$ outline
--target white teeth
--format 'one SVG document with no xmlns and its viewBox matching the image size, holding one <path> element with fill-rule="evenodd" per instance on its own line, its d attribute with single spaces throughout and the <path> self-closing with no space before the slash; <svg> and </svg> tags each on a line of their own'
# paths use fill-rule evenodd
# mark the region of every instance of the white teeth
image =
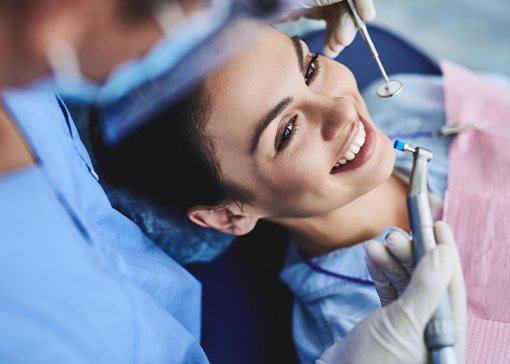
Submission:
<svg viewBox="0 0 510 364">
<path fill-rule="evenodd" d="M 352 153 L 357 154 L 360 150 L 360 146 L 357 145 L 353 143 L 349 149 Z"/>
<path fill-rule="evenodd" d="M 349 161 L 353 160 L 355 158 L 355 154 L 353 152 L 349 151 L 344 155 L 344 158 L 348 160 Z"/>
<path fill-rule="evenodd" d="M 345 159 L 341 159 L 340 161 L 335 164 L 334 168 L 337 168 L 341 166 L 346 164 L 348 161 Z"/>
<path fill-rule="evenodd" d="M 353 145 L 359 146 L 359 147 L 363 146 L 365 139 L 365 137 L 363 136 L 357 135 L 354 140 L 353 143 Z"/>
<path fill-rule="evenodd" d="M 359 128 L 358 132 L 351 145 L 345 154 L 342 159 L 335 164 L 334 169 L 344 165 L 355 158 L 364 144 L 366 139 L 366 132 L 363 123 L 359 120 Z"/>
</svg>

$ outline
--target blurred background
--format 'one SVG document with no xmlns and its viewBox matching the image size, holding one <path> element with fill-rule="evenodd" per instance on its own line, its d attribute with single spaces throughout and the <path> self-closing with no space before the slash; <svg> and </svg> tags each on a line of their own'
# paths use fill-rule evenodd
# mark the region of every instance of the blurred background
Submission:
<svg viewBox="0 0 510 364">
<path fill-rule="evenodd" d="M 404 38 L 436 60 L 444 58 L 454 61 L 477 71 L 502 73 L 510 77 L 510 0 L 421 0 L 374 0 L 377 12 L 377 16 L 374 24 L 382 26 Z M 301 34 L 306 31 L 323 27 L 321 22 L 306 20 L 282 26 L 283 30 L 290 33 Z"/>
</svg>

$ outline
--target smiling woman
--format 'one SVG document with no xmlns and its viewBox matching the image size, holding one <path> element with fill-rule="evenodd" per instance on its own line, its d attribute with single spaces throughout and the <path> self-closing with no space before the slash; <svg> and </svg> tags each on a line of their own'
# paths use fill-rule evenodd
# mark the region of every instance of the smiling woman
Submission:
<svg viewBox="0 0 510 364">
<path fill-rule="evenodd" d="M 297 38 L 290 39 L 269 26 L 265 35 L 248 49 L 217 70 L 193 95 L 161 115 L 148 126 L 114 149 L 107 150 L 96 143 L 96 155 L 109 179 L 165 204 L 185 210 L 193 222 L 237 235 L 247 234 L 261 218 L 282 224 L 299 235 L 302 248 L 312 254 L 322 253 L 337 247 L 351 245 L 379 234 L 388 226 L 406 227 L 404 190 L 392 176 L 395 155 L 390 141 L 372 122 L 351 72 L 344 66 L 327 58 L 311 54 L 306 45 Z M 324 228 L 335 220 L 334 232 Z M 321 230 L 321 239 L 314 238 L 315 230 Z M 366 216 L 366 206 L 371 206 L 371 216 Z M 399 206 L 393 212 L 387 206 Z"/>
<path fill-rule="evenodd" d="M 348 221 L 347 215 L 359 222 L 359 213 L 366 215 L 360 204 L 376 206 L 396 205 L 390 200 L 383 204 L 382 198 L 396 196 L 384 192 L 393 169 L 394 153 L 387 137 L 376 128 L 370 118 L 351 72 L 341 64 L 323 57 L 315 58 L 304 43 L 289 39 L 273 29 L 268 29 L 266 36 L 210 77 L 204 87 L 210 99 L 210 110 L 204 132 L 213 144 L 223 179 L 234 185 L 241 186 L 249 191 L 255 199 L 241 210 L 232 204 L 231 211 L 238 222 L 263 218 L 279 222 L 292 230 L 297 230 L 302 238 L 302 247 L 311 252 L 323 252 L 339 245 L 349 245 L 376 235 L 390 225 L 405 226 L 382 216 L 376 207 L 372 210 L 375 221 L 380 221 L 381 225 L 365 219 L 366 226 L 355 232 L 351 223 L 346 236 L 338 236 L 338 224 L 331 240 L 322 238 L 320 243 L 310 236 L 311 232 L 303 223 L 320 224 L 327 220 Z M 189 213 L 194 221 L 233 233 L 247 233 L 244 229 L 226 230 L 237 224 L 222 226 L 216 223 L 227 219 L 210 220 L 211 214 L 196 208 Z M 355 154 L 363 138 L 356 136 L 365 130 L 364 148 Z M 345 165 L 339 168 L 334 166 L 345 161 Z M 381 226 L 380 231 L 373 231 L 374 226 Z M 250 227 L 254 223 L 248 223 L 242 227 Z"/>
<path fill-rule="evenodd" d="M 306 44 L 298 38 L 290 38 L 268 26 L 266 32 L 249 48 L 219 68 L 191 95 L 177 105 L 167 110 L 116 147 L 105 147 L 97 137 L 94 143 L 95 154 L 103 174 L 110 182 L 128 188 L 165 206 L 182 210 L 196 224 L 240 236 L 251 231 L 259 220 L 271 221 L 287 229 L 306 256 L 332 255 L 361 275 L 347 284 L 355 285 L 344 291 L 340 304 L 335 302 L 335 315 L 343 315 L 332 330 L 342 336 L 360 319 L 380 304 L 363 261 L 363 242 L 387 232 L 388 227 L 408 229 L 405 202 L 406 185 L 392 175 L 395 156 L 390 140 L 374 124 L 368 112 L 353 75 L 348 68 L 337 62 L 310 52 Z M 308 332 L 307 339 L 295 339 L 303 363 L 311 360 L 336 339 L 328 334 L 331 330 L 320 318 L 326 313 L 301 301 L 303 311 L 295 309 L 294 334 Z M 301 280 L 305 271 L 291 273 L 287 270 L 282 275 L 292 289 L 306 283 L 288 282 L 285 274 Z M 313 327 L 304 327 L 305 317 L 312 315 Z"/>
</svg>

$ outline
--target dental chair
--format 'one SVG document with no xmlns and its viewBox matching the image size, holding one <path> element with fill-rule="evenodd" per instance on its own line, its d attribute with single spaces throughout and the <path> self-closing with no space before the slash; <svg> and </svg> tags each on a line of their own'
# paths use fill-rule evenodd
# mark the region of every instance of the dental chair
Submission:
<svg viewBox="0 0 510 364">
<path fill-rule="evenodd" d="M 202 283 L 203 291 L 202 334 L 201 343 L 212 364 L 247 364 L 298 363 L 292 340 L 291 320 L 292 294 L 279 279 L 279 272 L 284 262 L 288 238 L 285 232 L 276 227 L 263 223 L 252 233 L 235 241 L 226 252 L 212 262 L 188 265 L 187 269 Z M 437 75 L 441 73 L 437 64 L 416 48 L 397 36 L 379 27 L 369 26 L 369 31 L 388 74 L 401 73 L 416 73 Z M 360 36 L 357 36 L 354 42 L 342 52 L 338 59 L 353 71 L 361 91 L 371 82 L 381 77 L 376 66 Z M 303 37 L 312 51 L 317 52 L 322 50 L 323 31 L 317 31 Z"/>
</svg>

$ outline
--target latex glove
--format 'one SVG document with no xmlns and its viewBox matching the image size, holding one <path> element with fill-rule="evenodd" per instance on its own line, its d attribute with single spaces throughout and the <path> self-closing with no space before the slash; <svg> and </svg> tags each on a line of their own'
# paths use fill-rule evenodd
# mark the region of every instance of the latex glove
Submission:
<svg viewBox="0 0 510 364">
<path fill-rule="evenodd" d="M 330 58 L 334 58 L 347 46 L 352 42 L 356 35 L 357 29 L 353 20 L 346 1 L 344 0 L 300 0 L 299 4 L 303 8 L 310 9 L 304 13 L 304 17 L 321 20 L 325 20 L 327 24 L 325 34 L 325 39 L 323 53 Z M 372 0 L 354 0 L 354 2 L 360 17 L 366 21 L 370 21 L 374 19 L 376 14 L 375 8 Z"/>
<path fill-rule="evenodd" d="M 398 232 L 392 232 L 386 239 L 385 246 L 377 241 L 371 241 L 367 244 L 366 255 L 366 263 L 373 280 L 382 305 L 383 306 L 397 299 L 404 290 L 408 283 L 415 266 L 414 247 L 410 237 Z"/>
<path fill-rule="evenodd" d="M 463 363 L 466 325 L 466 297 L 462 272 L 460 261 L 452 233 L 447 224 L 438 221 L 434 227 L 438 247 L 423 256 L 411 277 L 407 286 L 399 298 L 372 313 L 355 327 L 346 337 L 329 348 L 317 362 L 321 364 L 340 363 L 352 363 L 363 364 L 378 363 L 382 364 L 391 363 L 427 363 L 428 358 L 423 336 L 426 325 L 439 304 L 444 294 L 448 293 L 452 309 L 452 314 L 456 331 L 456 347 L 458 363 Z"/>
</svg>

